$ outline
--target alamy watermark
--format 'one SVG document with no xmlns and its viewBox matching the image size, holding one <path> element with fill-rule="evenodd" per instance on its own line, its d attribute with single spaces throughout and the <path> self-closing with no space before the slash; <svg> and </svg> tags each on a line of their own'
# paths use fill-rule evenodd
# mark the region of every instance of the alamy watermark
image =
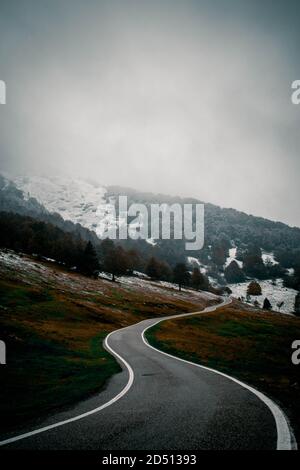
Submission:
<svg viewBox="0 0 300 470">
<path fill-rule="evenodd" d="M 110 218 L 118 222 L 114 224 L 107 224 L 99 237 L 103 239 L 107 238 L 123 240 L 130 238 L 134 240 L 141 239 L 147 240 L 151 239 L 154 240 L 159 239 L 168 240 L 172 239 L 176 240 L 185 239 L 185 250 L 199 250 L 203 248 L 204 242 L 204 204 L 183 204 L 175 203 L 171 205 L 165 204 L 151 204 L 147 205 L 139 203 L 133 203 L 128 208 L 128 203 L 127 196 L 119 196 L 117 201 L 110 209 Z M 118 207 L 118 214 L 115 212 Z"/>
<path fill-rule="evenodd" d="M 4 341 L 0 340 L 0 364 L 6 364 L 6 345 Z"/>
<path fill-rule="evenodd" d="M 292 103 L 296 105 L 300 104 L 300 80 L 296 80 L 292 83 L 291 87 L 294 91 L 292 92 L 291 99 Z"/>
<path fill-rule="evenodd" d="M 0 104 L 6 104 L 6 83 L 2 80 L 0 80 Z"/>
<path fill-rule="evenodd" d="M 294 340 L 291 346 L 293 350 L 294 348 L 295 350 L 292 355 L 291 359 L 293 364 L 295 365 L 299 365 L 300 363 L 300 340 Z"/>
</svg>

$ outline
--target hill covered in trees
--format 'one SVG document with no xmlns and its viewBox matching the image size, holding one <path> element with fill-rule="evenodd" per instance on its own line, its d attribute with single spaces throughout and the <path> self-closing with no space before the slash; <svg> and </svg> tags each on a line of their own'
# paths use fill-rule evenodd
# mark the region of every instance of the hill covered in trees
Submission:
<svg viewBox="0 0 300 470">
<path fill-rule="evenodd" d="M 50 212 L 36 199 L 30 196 L 26 197 L 23 191 L 17 188 L 17 186 L 11 181 L 4 177 L 0 173 L 0 212 L 9 212 L 32 217 L 43 222 L 48 222 L 55 226 L 62 229 L 63 231 L 71 233 L 78 237 L 82 238 L 83 240 L 90 241 L 94 243 L 98 243 L 98 238 L 95 233 L 77 223 L 76 224 L 69 220 L 64 220 L 58 212 L 52 213 Z"/>
<path fill-rule="evenodd" d="M 170 264 L 181 262 L 192 255 L 205 267 L 205 272 L 222 284 L 226 282 L 241 282 L 246 278 L 268 279 L 273 278 L 286 278 L 286 285 L 299 289 L 299 282 L 298 273 L 300 269 L 300 228 L 292 227 L 280 222 L 276 222 L 260 217 L 249 215 L 231 208 L 227 209 L 205 202 L 204 246 L 201 250 L 192 252 L 185 249 L 185 240 L 155 240 L 155 246 L 151 248 L 162 259 Z M 196 204 L 202 202 L 193 198 L 183 198 L 143 192 L 116 186 L 108 187 L 107 197 L 117 199 L 121 195 L 126 195 L 128 199 L 128 205 L 135 203 L 141 203 L 150 208 L 150 204 Z M 236 247 L 236 260 L 230 265 L 226 265 L 230 248 Z M 272 253 L 272 259 L 263 259 L 263 252 Z M 141 245 L 141 251 L 150 249 Z M 132 241 L 124 241 L 125 246 Z M 291 275 L 291 270 L 295 272 L 295 276 Z"/>
<path fill-rule="evenodd" d="M 182 263 L 176 264 L 173 270 L 166 262 L 161 261 L 153 256 L 149 258 L 143 256 L 136 250 L 132 249 L 126 250 L 121 246 L 108 239 L 99 241 L 94 245 L 89 241 L 85 241 L 77 235 L 64 231 L 48 222 L 40 221 L 28 216 L 6 212 L 0 212 L 0 247 L 35 256 L 64 265 L 68 269 L 72 269 L 88 276 L 98 277 L 102 270 L 110 274 L 113 282 L 117 276 L 132 275 L 138 271 L 145 272 L 150 279 L 155 280 L 172 281 L 178 284 L 180 290 L 182 286 L 190 286 L 197 290 L 210 290 L 210 286 L 206 277 L 200 273 L 199 269 L 195 268 L 191 277 L 186 265 Z"/>
<path fill-rule="evenodd" d="M 262 249 L 273 252 L 286 264 L 290 267 L 296 262 L 300 262 L 300 228 L 296 227 L 292 227 L 280 222 L 276 222 L 260 217 L 253 216 L 231 208 L 223 208 L 209 203 L 205 203 L 205 242 L 204 249 L 200 250 L 198 254 L 203 260 L 207 259 L 209 246 L 213 246 L 212 257 L 216 263 L 223 264 L 225 258 L 224 253 L 225 248 L 231 246 L 232 242 L 242 249 L 250 245 L 253 245 Z M 203 202 L 194 198 L 182 198 L 175 196 L 168 196 L 161 194 L 157 194 L 137 191 L 130 188 L 124 188 L 116 186 L 111 186 L 107 188 L 107 197 L 117 197 L 125 194 L 128 198 L 128 205 L 135 203 L 142 203 L 146 205 L 167 203 L 171 205 L 175 203 L 184 204 L 195 204 Z"/>
<path fill-rule="evenodd" d="M 186 251 L 185 240 L 167 240 L 157 239 L 121 240 L 116 243 L 127 252 L 137 251 L 142 262 L 138 263 L 140 271 L 146 272 L 146 265 L 152 257 L 158 261 L 152 270 L 154 273 L 158 266 L 162 280 L 169 277 L 168 270 L 172 272 L 177 264 L 186 263 L 191 256 L 198 261 L 201 272 L 220 284 L 241 282 L 246 278 L 266 279 L 271 278 L 286 278 L 286 284 L 297 288 L 298 282 L 292 274 L 292 270 L 298 273 L 300 264 L 300 229 L 285 224 L 246 214 L 234 209 L 228 209 L 205 203 L 204 246 L 200 251 Z M 133 189 L 114 186 L 103 188 L 95 183 L 91 184 L 84 182 L 65 179 L 57 182 L 55 178 L 16 178 L 14 182 L 0 176 L 0 211 L 10 212 L 30 216 L 40 221 L 49 223 L 82 240 L 89 241 L 96 247 L 100 243 L 97 234 L 100 226 L 118 224 L 118 196 L 125 195 L 128 199 L 128 206 L 134 203 L 141 203 L 150 209 L 150 204 L 194 204 L 202 202 L 196 199 L 142 192 Z M 229 252 L 234 247 L 236 252 L 233 264 L 228 263 Z M 264 259 L 264 252 L 271 253 L 273 261 Z M 112 207 L 115 212 L 115 217 L 110 214 Z M 39 200 L 31 196 L 32 193 L 38 196 Z M 151 216 L 149 215 L 148 225 L 150 226 Z M 72 207 L 73 196 L 75 201 Z"/>
</svg>

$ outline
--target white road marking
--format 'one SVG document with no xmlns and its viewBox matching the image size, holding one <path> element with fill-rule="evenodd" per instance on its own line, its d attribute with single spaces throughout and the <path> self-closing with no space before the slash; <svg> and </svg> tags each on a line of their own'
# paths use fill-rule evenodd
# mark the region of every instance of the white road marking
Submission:
<svg viewBox="0 0 300 470">
<path fill-rule="evenodd" d="M 125 395 L 130 389 L 133 383 L 134 379 L 134 374 L 133 370 L 126 360 L 123 358 L 109 346 L 108 341 L 111 335 L 118 332 L 127 329 L 142 322 L 138 322 L 137 324 L 128 326 L 114 331 L 108 334 L 105 339 L 105 345 L 106 349 L 110 351 L 114 357 L 115 357 L 124 364 L 129 373 L 129 379 L 126 385 L 119 394 L 104 404 L 96 408 L 89 411 L 68 419 L 25 433 L 0 441 L 0 446 L 7 445 L 33 436 L 82 419 L 99 412 L 104 409 L 108 407 L 117 401 Z M 186 314 L 178 314 L 180 315 L 164 317 L 162 319 L 167 319 L 176 317 L 181 316 L 185 316 Z M 217 307 L 221 306 L 224 304 L 217 304 Z M 197 314 L 202 312 L 195 312 Z M 204 312 L 208 309 L 201 311 Z M 212 307 L 208 307 L 209 310 Z M 191 313 L 187 314 L 191 315 Z"/>
<path fill-rule="evenodd" d="M 134 373 L 131 367 L 125 359 L 124 359 L 109 346 L 108 340 L 111 335 L 129 327 L 126 327 L 121 329 L 113 331 L 106 336 L 105 341 L 105 347 L 117 358 L 124 364 L 129 373 L 129 379 L 126 385 L 119 394 L 104 404 L 94 409 L 76 416 L 72 418 L 61 421 L 20 435 L 0 441 L 0 446 L 10 444 L 20 440 L 28 438 L 33 436 L 53 429 L 62 426 L 79 420 L 87 417 L 93 414 L 97 413 L 113 404 L 121 398 L 128 392 L 132 385 L 134 380 Z"/>
<path fill-rule="evenodd" d="M 281 409 L 270 399 L 260 392 L 238 380 L 228 375 L 213 369 L 182 359 L 159 350 L 150 345 L 146 340 L 144 334 L 148 329 L 165 320 L 205 313 L 213 311 L 227 304 L 231 303 L 231 299 L 225 299 L 222 303 L 206 308 L 202 311 L 175 315 L 161 318 L 158 321 L 144 329 L 141 335 L 143 341 L 147 346 L 160 353 L 180 361 L 185 362 L 221 375 L 233 381 L 252 392 L 268 406 L 272 413 L 275 419 L 278 437 L 277 442 L 277 450 L 285 449 L 286 450 L 297 449 L 296 441 L 293 440 L 287 420 Z M 104 404 L 94 409 L 71 418 L 19 435 L 0 441 L 0 446 L 10 444 L 56 428 L 82 419 L 97 413 L 113 404 L 125 395 L 130 389 L 134 381 L 134 372 L 128 362 L 109 346 L 108 340 L 111 335 L 135 325 L 131 325 L 109 333 L 105 339 L 105 347 L 127 368 L 129 375 L 129 379 L 126 385 L 119 394 Z"/>
<path fill-rule="evenodd" d="M 257 396 L 270 410 L 275 420 L 277 432 L 277 450 L 297 450 L 297 443 L 288 420 L 283 412 L 277 404 L 261 392 L 237 379 L 233 377 L 214 369 L 183 359 L 160 350 L 149 344 L 145 338 L 145 332 L 166 319 L 159 319 L 156 323 L 145 328 L 142 333 L 142 337 L 143 341 L 147 346 L 161 354 L 209 371 L 222 376 L 238 384 L 242 387 L 248 390 Z M 215 308 L 208 307 L 208 308 L 198 313 L 200 314 L 215 310 Z M 177 315 L 171 318 L 177 318 L 181 316 L 186 316 L 195 315 L 195 313 L 190 314 Z M 218 308 L 229 303 L 225 300 L 222 304 L 217 305 Z"/>
</svg>

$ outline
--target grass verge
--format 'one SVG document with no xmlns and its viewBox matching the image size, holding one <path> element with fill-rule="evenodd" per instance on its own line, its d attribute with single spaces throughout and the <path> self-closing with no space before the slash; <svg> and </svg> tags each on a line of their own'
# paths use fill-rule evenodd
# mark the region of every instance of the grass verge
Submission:
<svg viewBox="0 0 300 470">
<path fill-rule="evenodd" d="M 201 314 L 196 316 L 165 321 L 155 326 L 146 332 L 146 337 L 150 344 L 164 351 L 190 361 L 198 363 L 226 373 L 243 381 L 264 392 L 283 408 L 291 421 L 298 442 L 300 442 L 300 366 L 293 365 L 291 359 L 292 352 L 291 345 L 295 339 L 300 339 L 300 318 L 250 309 L 243 307 L 240 303 L 235 303 L 219 309 L 215 312 Z"/>
<path fill-rule="evenodd" d="M 25 425 L 34 424 L 36 420 L 70 406 L 100 391 L 112 375 L 120 371 L 120 367 L 113 357 L 103 348 L 103 340 L 108 333 L 150 317 L 200 310 L 205 306 L 205 302 L 199 295 L 191 299 L 189 294 L 179 296 L 177 292 L 168 292 L 163 289 L 150 290 L 133 285 L 129 287 L 121 284 L 87 278 L 64 270 L 54 266 L 11 254 L 8 258 L 9 263 L 0 265 L 0 339 L 6 342 L 7 356 L 7 365 L 0 367 L 1 386 L 0 391 L 0 431 L 3 436 L 8 432 L 14 432 Z"/>
</svg>

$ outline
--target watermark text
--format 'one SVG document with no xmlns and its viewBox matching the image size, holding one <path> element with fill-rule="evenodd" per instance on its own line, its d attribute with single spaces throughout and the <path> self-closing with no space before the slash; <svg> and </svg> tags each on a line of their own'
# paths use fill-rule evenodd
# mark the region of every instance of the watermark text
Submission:
<svg viewBox="0 0 300 470">
<path fill-rule="evenodd" d="M 108 224 L 101 233 L 97 233 L 102 239 L 109 238 L 114 240 L 118 239 L 123 240 L 130 238 L 134 240 L 141 239 L 148 240 L 150 239 L 155 240 L 159 239 L 166 240 L 185 240 L 185 250 L 199 250 L 203 248 L 204 244 L 204 204 L 181 204 L 175 203 L 171 205 L 165 204 L 149 204 L 133 203 L 128 207 L 127 196 L 119 196 L 116 204 L 110 206 L 110 219 L 118 222 L 114 225 Z M 116 210 L 118 207 L 118 215 Z"/>
<path fill-rule="evenodd" d="M 291 359 L 293 364 L 295 365 L 299 365 L 300 363 L 300 340 L 294 340 L 292 344 L 292 349 L 296 349 L 295 350 L 292 355 Z"/>
<path fill-rule="evenodd" d="M 0 364 L 6 364 L 6 345 L 4 341 L 0 340 Z"/>
<path fill-rule="evenodd" d="M 0 80 L 0 104 L 6 104 L 6 83 L 2 80 Z"/>
<path fill-rule="evenodd" d="M 296 80 L 292 82 L 291 88 L 295 91 L 293 91 L 291 96 L 291 100 L 293 104 L 298 105 L 300 104 L 300 80 Z"/>
</svg>

